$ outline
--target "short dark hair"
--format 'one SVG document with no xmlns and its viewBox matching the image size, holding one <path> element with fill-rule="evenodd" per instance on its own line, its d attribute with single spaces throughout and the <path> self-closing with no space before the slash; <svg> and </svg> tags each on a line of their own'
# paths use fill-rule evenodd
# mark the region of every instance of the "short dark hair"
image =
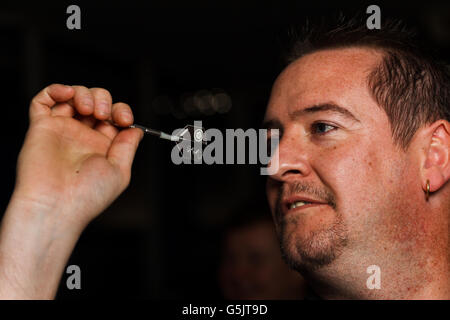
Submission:
<svg viewBox="0 0 450 320">
<path fill-rule="evenodd" d="M 361 17 L 346 19 L 342 14 L 331 20 L 335 23 L 323 22 L 316 24 L 307 23 L 302 29 L 294 29 L 290 50 L 286 58 L 288 64 L 307 54 L 322 50 L 353 47 L 373 48 L 380 51 L 383 55 L 382 61 L 370 73 L 367 80 L 369 90 L 377 103 L 384 109 L 389 119 L 394 143 L 406 150 L 417 130 L 422 126 L 441 119 L 450 120 L 450 79 L 448 67 L 437 58 L 437 54 L 429 49 L 418 35 L 416 31 L 408 27 L 401 20 L 384 19 L 380 30 L 376 29 L 371 30 L 367 28 L 365 20 Z"/>
</svg>

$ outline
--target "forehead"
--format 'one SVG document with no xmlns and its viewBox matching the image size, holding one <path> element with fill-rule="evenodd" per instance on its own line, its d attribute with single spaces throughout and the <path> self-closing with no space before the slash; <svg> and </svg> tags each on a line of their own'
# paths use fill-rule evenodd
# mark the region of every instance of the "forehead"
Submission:
<svg viewBox="0 0 450 320">
<path fill-rule="evenodd" d="M 364 48 L 344 48 L 319 51 L 305 56 L 291 63 L 279 76 L 274 85 L 265 118 L 276 118 L 280 119 L 282 115 L 287 115 L 300 108 L 319 104 L 332 102 L 350 109 L 358 117 L 368 112 L 367 108 L 372 108 L 376 105 L 367 86 L 367 76 L 381 60 L 382 54 L 374 49 Z"/>
</svg>

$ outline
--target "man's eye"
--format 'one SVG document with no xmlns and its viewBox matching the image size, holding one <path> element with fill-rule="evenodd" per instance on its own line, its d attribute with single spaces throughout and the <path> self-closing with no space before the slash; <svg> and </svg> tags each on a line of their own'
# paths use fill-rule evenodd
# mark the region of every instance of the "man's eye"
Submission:
<svg viewBox="0 0 450 320">
<path fill-rule="evenodd" d="M 314 134 L 320 134 L 318 135 L 329 133 L 327 132 L 331 131 L 338 128 L 337 127 L 326 123 L 319 122 L 317 123 L 312 124 L 311 129 L 311 133 Z"/>
</svg>

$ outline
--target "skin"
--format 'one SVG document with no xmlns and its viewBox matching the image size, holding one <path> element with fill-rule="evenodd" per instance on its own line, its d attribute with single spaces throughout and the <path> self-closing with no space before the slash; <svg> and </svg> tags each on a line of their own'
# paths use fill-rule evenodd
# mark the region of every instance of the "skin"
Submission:
<svg viewBox="0 0 450 320">
<path fill-rule="evenodd" d="M 303 57 L 286 68 L 275 82 L 266 115 L 267 124 L 281 129 L 278 172 L 267 180 L 267 194 L 285 256 L 305 277 L 316 293 L 324 298 L 393 299 L 450 299 L 449 225 L 450 125 L 445 119 L 425 125 L 418 130 L 407 150 L 400 150 L 392 140 L 389 122 L 385 113 L 375 102 L 367 88 L 366 75 L 381 60 L 381 53 L 363 47 L 320 51 Z M 112 103 L 111 95 L 104 89 L 75 86 L 51 85 L 37 95 L 30 104 L 30 125 L 18 162 L 16 186 L 0 227 L 0 299 L 54 299 L 64 267 L 76 242 L 85 226 L 103 211 L 129 184 L 133 157 L 143 134 L 138 128 L 119 131 L 105 119 L 124 127 L 133 123 L 131 108 L 123 103 Z M 324 204 L 296 209 L 286 214 L 276 206 L 285 195 L 310 197 Z M 381 289 L 370 290 L 366 287 L 367 267 L 376 264 L 381 270 Z M 300 112 L 314 105 L 334 103 L 352 113 L 359 120 L 354 120 L 330 110 Z M 426 200 L 424 195 L 427 179 L 430 183 L 430 199 Z"/>
<path fill-rule="evenodd" d="M 81 86 L 67 86 L 56 84 L 43 89 L 32 101 L 30 107 L 30 125 L 18 161 L 16 186 L 1 225 L 0 234 L 0 299 L 49 299 L 54 298 L 62 272 L 73 248 L 85 226 L 108 206 L 129 184 L 132 160 L 143 133 L 140 129 L 128 129 L 120 131 L 105 120 L 112 121 L 120 127 L 125 127 L 133 123 L 133 115 L 129 106 L 123 103 L 112 103 L 112 98 L 108 91 L 98 88 L 89 89 Z"/>
<path fill-rule="evenodd" d="M 450 299 L 449 268 L 449 187 L 447 183 L 450 172 L 449 166 L 450 124 L 443 120 L 424 126 L 417 132 L 407 151 L 402 150 L 394 143 L 386 113 L 374 100 L 367 86 L 367 75 L 381 60 L 382 52 L 364 48 L 347 48 L 319 51 L 302 57 L 287 67 L 275 81 L 265 117 L 267 127 L 280 129 L 280 135 L 278 172 L 267 180 L 267 195 L 285 255 L 290 264 L 302 273 L 319 296 L 329 299 Z M 293 195 L 309 197 L 324 204 L 282 212 L 279 208 L 280 198 Z M 370 265 L 379 265 L 381 272 L 381 289 L 371 290 L 367 288 L 366 281 L 370 275 L 366 271 Z M 331 103 L 345 109 L 358 120 L 332 110 L 301 111 L 314 106 Z M 425 200 L 426 179 L 430 180 L 431 193 L 429 201 Z"/>
<path fill-rule="evenodd" d="M 278 299 L 302 299 L 305 294 L 305 283 L 301 276 L 296 272 L 288 268 L 281 256 L 276 233 L 272 222 L 268 221 L 260 221 L 253 224 L 228 231 L 224 241 L 224 251 L 219 272 L 219 281 L 225 298 L 233 300 L 255 300 Z"/>
</svg>

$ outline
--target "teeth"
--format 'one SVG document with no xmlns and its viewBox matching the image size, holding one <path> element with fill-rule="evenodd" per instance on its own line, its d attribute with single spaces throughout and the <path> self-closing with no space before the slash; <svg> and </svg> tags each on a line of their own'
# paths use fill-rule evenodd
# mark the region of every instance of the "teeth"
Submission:
<svg viewBox="0 0 450 320">
<path fill-rule="evenodd" d="M 290 209 L 295 209 L 293 208 L 299 207 L 310 203 L 308 202 L 299 201 L 295 202 L 290 205 Z"/>
</svg>

